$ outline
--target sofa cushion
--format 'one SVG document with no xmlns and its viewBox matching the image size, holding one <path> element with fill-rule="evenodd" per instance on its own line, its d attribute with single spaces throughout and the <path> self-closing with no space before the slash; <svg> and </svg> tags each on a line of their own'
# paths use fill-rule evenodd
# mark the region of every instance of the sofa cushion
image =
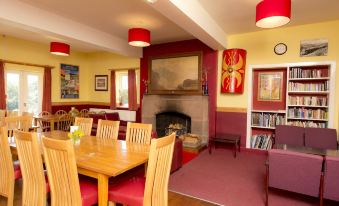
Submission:
<svg viewBox="0 0 339 206">
<path fill-rule="evenodd" d="M 111 113 L 106 113 L 105 115 L 107 120 L 116 121 L 120 121 L 119 113 L 118 112 L 115 112 Z"/>
</svg>

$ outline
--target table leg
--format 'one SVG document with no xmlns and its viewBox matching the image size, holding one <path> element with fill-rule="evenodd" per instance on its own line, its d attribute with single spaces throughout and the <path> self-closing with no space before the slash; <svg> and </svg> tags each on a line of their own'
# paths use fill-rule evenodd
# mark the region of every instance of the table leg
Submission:
<svg viewBox="0 0 339 206">
<path fill-rule="evenodd" d="M 108 200 L 108 181 L 109 177 L 103 174 L 98 174 L 98 206 L 107 206 Z"/>
</svg>

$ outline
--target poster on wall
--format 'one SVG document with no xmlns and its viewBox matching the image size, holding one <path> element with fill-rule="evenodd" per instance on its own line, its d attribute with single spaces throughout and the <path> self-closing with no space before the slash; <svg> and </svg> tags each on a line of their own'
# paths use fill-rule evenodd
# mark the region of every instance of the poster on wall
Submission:
<svg viewBox="0 0 339 206">
<path fill-rule="evenodd" d="M 60 72 L 61 76 L 61 97 L 62 99 L 79 98 L 79 67 L 74 65 L 61 64 L 61 68 Z"/>
<path fill-rule="evenodd" d="M 223 52 L 222 70 L 221 77 L 221 93 L 239 93 L 239 94 L 243 93 L 244 87 L 245 76 L 246 58 L 246 50 L 240 49 L 228 49 Z"/>
<path fill-rule="evenodd" d="M 300 43 L 300 55 L 301 57 L 320 56 L 327 56 L 328 50 L 328 40 L 326 39 L 312 39 L 308 40 L 302 40 Z"/>
<path fill-rule="evenodd" d="M 269 73 L 265 72 L 263 72 L 258 74 L 258 100 L 261 101 L 281 101 L 282 99 L 282 83 L 283 73 L 281 72 L 273 72 Z"/>
</svg>

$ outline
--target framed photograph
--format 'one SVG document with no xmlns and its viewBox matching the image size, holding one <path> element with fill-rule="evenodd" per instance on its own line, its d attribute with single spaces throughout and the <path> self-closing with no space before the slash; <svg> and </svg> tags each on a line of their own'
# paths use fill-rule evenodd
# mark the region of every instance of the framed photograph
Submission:
<svg viewBox="0 0 339 206">
<path fill-rule="evenodd" d="M 149 79 L 148 92 L 151 94 L 202 94 L 201 71 L 201 52 L 196 52 L 192 53 L 186 53 L 167 56 L 155 57 L 150 58 L 149 63 Z"/>
<path fill-rule="evenodd" d="M 328 50 L 328 40 L 326 39 L 314 39 L 310 40 L 302 40 L 300 44 L 300 55 L 301 57 L 316 56 L 327 56 Z"/>
<path fill-rule="evenodd" d="M 258 101 L 282 101 L 283 72 L 260 72 L 258 75 Z"/>
<path fill-rule="evenodd" d="M 60 74 L 61 76 L 61 98 L 64 99 L 68 99 L 72 98 L 74 99 L 79 98 L 79 67 L 74 65 L 61 64 Z"/>
<path fill-rule="evenodd" d="M 108 75 L 95 75 L 95 91 L 108 91 Z"/>
</svg>

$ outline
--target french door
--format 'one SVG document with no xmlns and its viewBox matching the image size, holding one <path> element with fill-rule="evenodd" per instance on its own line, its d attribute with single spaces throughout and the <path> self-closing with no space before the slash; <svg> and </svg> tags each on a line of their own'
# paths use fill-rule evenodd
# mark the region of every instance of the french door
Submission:
<svg viewBox="0 0 339 206">
<path fill-rule="evenodd" d="M 35 115 L 41 112 L 42 104 L 42 92 L 43 72 L 35 71 L 5 70 L 6 82 L 6 100 L 7 110 L 12 110 L 19 111 L 19 113 L 26 112 L 34 113 Z"/>
</svg>

